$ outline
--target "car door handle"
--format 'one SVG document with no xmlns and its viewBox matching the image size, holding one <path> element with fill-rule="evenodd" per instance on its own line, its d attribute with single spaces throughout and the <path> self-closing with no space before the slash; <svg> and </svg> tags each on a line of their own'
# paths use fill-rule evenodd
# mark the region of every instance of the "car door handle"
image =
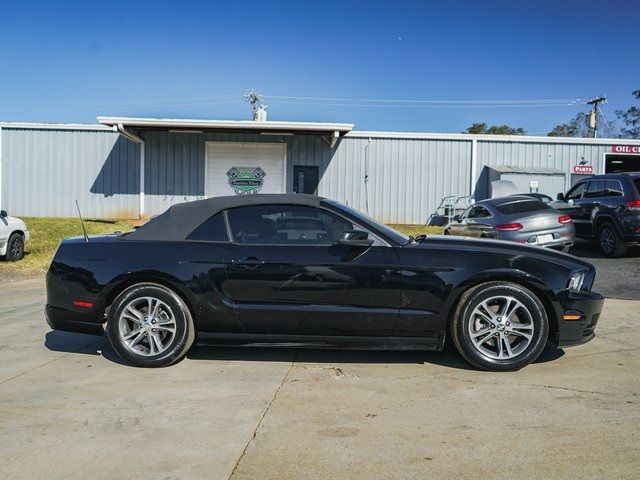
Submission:
<svg viewBox="0 0 640 480">
<path fill-rule="evenodd" d="M 232 265 L 239 266 L 246 268 L 257 268 L 264 265 L 266 263 L 257 259 L 256 257 L 247 257 L 241 260 L 235 259 L 231 260 Z"/>
</svg>

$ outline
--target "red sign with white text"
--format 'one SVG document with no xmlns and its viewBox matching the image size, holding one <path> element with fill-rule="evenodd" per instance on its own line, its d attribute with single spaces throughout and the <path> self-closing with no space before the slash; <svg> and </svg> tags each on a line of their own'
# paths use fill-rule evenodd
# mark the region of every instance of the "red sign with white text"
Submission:
<svg viewBox="0 0 640 480">
<path fill-rule="evenodd" d="M 639 154 L 640 154 L 640 145 L 614 145 L 611 150 L 615 153 Z"/>
<path fill-rule="evenodd" d="M 575 165 L 573 168 L 573 173 L 578 174 L 593 174 L 593 166 L 589 165 Z"/>
</svg>

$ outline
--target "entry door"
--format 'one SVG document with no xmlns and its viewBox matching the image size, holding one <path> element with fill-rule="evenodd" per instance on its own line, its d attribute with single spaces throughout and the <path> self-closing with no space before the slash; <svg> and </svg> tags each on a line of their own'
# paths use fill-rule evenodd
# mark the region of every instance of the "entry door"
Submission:
<svg viewBox="0 0 640 480">
<path fill-rule="evenodd" d="M 400 266 L 395 250 L 379 241 L 370 247 L 352 247 L 339 245 L 339 238 L 342 232 L 355 229 L 351 222 L 321 209 L 294 205 L 261 205 L 235 208 L 228 211 L 228 217 L 233 235 L 233 242 L 230 246 L 226 280 L 223 289 L 227 297 L 233 300 L 239 319 L 247 333 L 260 334 L 377 336 L 392 335 L 398 318 L 400 298 Z"/>
<path fill-rule="evenodd" d="M 206 142 L 206 164 L 205 193 L 208 198 L 225 195 L 263 193 L 285 193 L 285 145 L 280 143 Z"/>
<path fill-rule="evenodd" d="M 296 193 L 315 194 L 317 190 L 319 181 L 319 168 L 316 166 L 294 166 L 293 171 L 293 192 Z"/>
</svg>

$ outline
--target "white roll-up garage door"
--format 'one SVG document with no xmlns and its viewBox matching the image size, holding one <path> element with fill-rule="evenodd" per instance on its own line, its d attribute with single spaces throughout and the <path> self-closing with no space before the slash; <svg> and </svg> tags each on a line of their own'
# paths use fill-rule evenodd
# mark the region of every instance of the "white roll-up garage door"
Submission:
<svg viewBox="0 0 640 480">
<path fill-rule="evenodd" d="M 285 145 L 279 143 L 206 142 L 206 175 L 205 192 L 207 197 L 238 194 L 265 193 L 285 193 Z"/>
</svg>

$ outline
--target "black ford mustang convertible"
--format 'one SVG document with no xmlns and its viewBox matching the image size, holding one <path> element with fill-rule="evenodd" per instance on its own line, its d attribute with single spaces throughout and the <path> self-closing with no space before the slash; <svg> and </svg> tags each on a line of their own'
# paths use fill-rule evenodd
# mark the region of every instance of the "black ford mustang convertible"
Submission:
<svg viewBox="0 0 640 480">
<path fill-rule="evenodd" d="M 435 236 L 408 237 L 338 202 L 311 195 L 249 195 L 215 198 L 177 205 L 134 231 L 98 237 L 66 239 L 60 246 L 47 273 L 46 319 L 53 329 L 100 334 L 106 333 L 115 350 L 131 364 L 147 367 L 165 366 L 180 360 L 194 343 L 273 346 L 343 347 L 347 348 L 441 350 L 450 337 L 462 356 L 476 367 L 492 370 L 515 370 L 537 359 L 549 339 L 560 348 L 592 340 L 604 297 L 590 291 L 595 275 L 594 267 L 567 254 L 501 241 Z"/>
</svg>

